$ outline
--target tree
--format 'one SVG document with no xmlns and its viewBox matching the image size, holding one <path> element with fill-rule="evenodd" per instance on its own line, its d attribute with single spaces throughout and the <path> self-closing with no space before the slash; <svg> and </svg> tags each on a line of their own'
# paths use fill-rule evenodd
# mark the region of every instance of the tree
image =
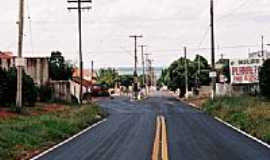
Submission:
<svg viewBox="0 0 270 160">
<path fill-rule="evenodd" d="M 72 78 L 73 72 L 74 70 L 72 65 L 66 62 L 65 61 L 64 57 L 63 57 L 61 52 L 57 51 L 53 51 L 49 60 L 49 73 L 52 80 L 68 80 Z"/>
<path fill-rule="evenodd" d="M 268 60 L 265 60 L 262 67 L 261 68 L 260 73 L 259 71 L 260 86 L 261 92 L 263 96 L 270 98 L 270 73 L 269 75 L 270 71 L 270 59 L 266 59 Z"/>
<path fill-rule="evenodd" d="M 118 78 L 118 80 L 123 87 L 124 85 L 127 89 L 130 85 L 131 87 L 133 83 L 133 75 L 119 75 Z"/>
<path fill-rule="evenodd" d="M 110 88 L 114 87 L 116 80 L 117 82 L 118 77 L 118 73 L 115 69 L 111 68 L 106 68 L 108 69 L 100 69 L 98 73 L 97 79 L 98 83 L 106 87 L 106 88 Z"/>
<path fill-rule="evenodd" d="M 184 96 L 185 94 L 185 58 L 180 58 L 172 63 L 168 68 L 163 70 L 160 79 L 158 80 L 158 84 L 160 84 L 167 85 L 170 90 L 174 91 L 178 89 L 182 90 L 181 91 L 181 95 L 179 96 Z M 199 78 L 202 84 L 209 84 L 210 80 L 209 75 L 210 67 L 207 61 L 204 57 L 197 55 L 194 61 L 187 59 L 188 67 L 188 77 L 189 81 L 188 86 L 189 90 L 193 87 L 197 86 L 196 85 L 196 77 L 199 65 L 200 65 L 201 71 L 199 75 Z"/>
</svg>

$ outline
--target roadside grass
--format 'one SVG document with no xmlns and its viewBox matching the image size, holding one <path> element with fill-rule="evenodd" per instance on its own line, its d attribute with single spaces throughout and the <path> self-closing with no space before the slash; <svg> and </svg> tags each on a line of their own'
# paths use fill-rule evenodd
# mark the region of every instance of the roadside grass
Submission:
<svg viewBox="0 0 270 160">
<path fill-rule="evenodd" d="M 70 106 L 65 106 L 63 110 L 56 112 L 50 112 L 39 115 L 35 115 L 27 116 L 21 115 L 14 117 L 6 119 L 0 119 L 0 160 L 6 160 L 25 159 L 29 158 L 35 154 L 51 146 L 58 143 L 71 136 L 77 133 L 83 129 L 100 120 L 106 116 L 104 112 L 97 106 L 93 105 L 85 105 L 80 107 Z"/>
<path fill-rule="evenodd" d="M 203 104 L 203 110 L 213 116 L 216 116 L 226 121 L 242 130 L 243 130 L 260 139 L 270 144 L 270 101 L 266 99 L 247 96 L 242 96 L 238 97 L 221 97 L 214 100 L 209 100 Z"/>
</svg>

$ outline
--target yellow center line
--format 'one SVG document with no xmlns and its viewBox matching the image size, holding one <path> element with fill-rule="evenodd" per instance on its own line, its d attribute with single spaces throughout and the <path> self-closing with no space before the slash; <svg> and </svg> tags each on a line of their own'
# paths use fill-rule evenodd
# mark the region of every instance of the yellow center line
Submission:
<svg viewBox="0 0 270 160">
<path fill-rule="evenodd" d="M 162 160 L 167 160 L 169 159 L 168 154 L 168 144 L 167 133 L 167 129 L 166 125 L 165 118 L 164 116 L 161 116 L 162 132 L 162 137 L 161 141 L 162 145 L 162 152 L 161 154 Z"/>
<path fill-rule="evenodd" d="M 160 144 L 160 127 L 161 129 L 160 117 L 158 116 L 156 120 L 156 130 L 154 142 L 152 154 L 152 160 L 159 160 L 159 156 Z"/>
<path fill-rule="evenodd" d="M 156 130 L 154 142 L 153 147 L 152 156 L 152 160 L 169 160 L 168 155 L 168 146 L 167 131 L 165 117 L 163 116 L 158 116 L 156 120 Z"/>
</svg>

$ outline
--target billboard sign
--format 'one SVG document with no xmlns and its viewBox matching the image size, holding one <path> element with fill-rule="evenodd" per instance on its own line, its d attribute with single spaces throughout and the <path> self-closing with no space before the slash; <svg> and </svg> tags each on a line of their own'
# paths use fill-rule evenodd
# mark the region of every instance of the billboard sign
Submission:
<svg viewBox="0 0 270 160">
<path fill-rule="evenodd" d="M 231 83 L 234 84 L 250 84 L 259 83 L 259 69 L 262 65 L 263 64 L 263 60 L 261 59 L 233 59 L 235 60 L 230 60 L 230 67 Z"/>
</svg>

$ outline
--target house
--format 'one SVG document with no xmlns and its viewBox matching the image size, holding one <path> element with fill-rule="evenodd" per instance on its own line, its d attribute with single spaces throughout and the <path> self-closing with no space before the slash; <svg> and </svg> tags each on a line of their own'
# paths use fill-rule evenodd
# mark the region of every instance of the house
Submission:
<svg viewBox="0 0 270 160">
<path fill-rule="evenodd" d="M 31 77 L 37 86 L 46 85 L 49 81 L 49 58 L 47 57 L 24 57 L 25 61 L 24 69 L 25 73 Z M 0 52 L 0 67 L 3 69 L 7 70 L 11 68 L 16 66 L 15 63 L 16 56 L 14 56 L 12 52 Z"/>
<path fill-rule="evenodd" d="M 15 57 L 13 56 L 12 52 L 4 52 L 0 51 L 0 68 L 7 70 L 12 67 L 14 66 L 14 61 Z"/>
<path fill-rule="evenodd" d="M 83 72 L 83 76 L 85 80 L 90 81 L 94 84 L 96 83 L 97 79 L 97 73 L 94 71 L 92 75 L 92 71 L 89 69 L 84 69 Z M 73 73 L 73 77 L 80 77 L 80 70 L 79 68 L 75 68 Z"/>
</svg>

